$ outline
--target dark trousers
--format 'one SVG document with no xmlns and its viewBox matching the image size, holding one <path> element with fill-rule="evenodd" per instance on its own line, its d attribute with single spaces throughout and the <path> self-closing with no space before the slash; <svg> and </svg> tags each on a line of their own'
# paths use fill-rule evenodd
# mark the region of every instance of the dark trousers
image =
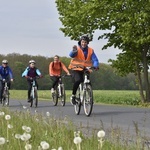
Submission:
<svg viewBox="0 0 150 150">
<path fill-rule="evenodd" d="M 73 79 L 73 85 L 72 94 L 75 95 L 76 95 L 76 92 L 81 82 L 82 83 L 84 80 L 84 72 L 82 71 L 73 70 L 71 74 Z"/>
<path fill-rule="evenodd" d="M 59 77 L 57 76 L 50 76 L 50 78 L 52 82 L 51 88 L 55 88 L 55 87 L 59 80 Z"/>
</svg>

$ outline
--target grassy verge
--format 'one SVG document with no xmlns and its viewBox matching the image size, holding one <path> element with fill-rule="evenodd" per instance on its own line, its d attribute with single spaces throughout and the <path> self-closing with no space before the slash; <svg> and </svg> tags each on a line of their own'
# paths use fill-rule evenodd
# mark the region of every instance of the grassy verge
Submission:
<svg viewBox="0 0 150 150">
<path fill-rule="evenodd" d="M 0 150 L 37 150 L 93 150 L 136 150 L 145 149 L 145 146 L 142 144 L 137 142 L 136 144 L 132 145 L 125 141 L 120 141 L 119 136 L 119 132 L 114 130 L 110 131 L 112 140 L 115 142 L 110 142 L 105 135 L 105 131 L 103 130 L 92 132 L 90 136 L 84 136 L 81 132 L 77 131 L 73 124 L 66 118 L 60 120 L 56 120 L 48 111 L 46 114 L 39 114 L 36 112 L 31 115 L 31 113 L 28 109 L 24 108 L 24 110 L 20 112 L 18 111 L 14 112 L 10 112 L 6 107 L 5 109 L 0 109 L 0 126 L 2 130 L 0 130 Z"/>
</svg>

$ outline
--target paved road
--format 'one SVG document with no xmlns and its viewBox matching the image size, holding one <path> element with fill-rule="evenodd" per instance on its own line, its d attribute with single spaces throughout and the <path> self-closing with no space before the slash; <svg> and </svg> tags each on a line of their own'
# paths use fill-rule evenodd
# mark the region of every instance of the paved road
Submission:
<svg viewBox="0 0 150 150">
<path fill-rule="evenodd" d="M 140 108 L 121 106 L 111 105 L 94 105 L 93 111 L 91 116 L 90 117 L 86 117 L 83 111 L 83 109 L 81 110 L 80 115 L 75 115 L 74 111 L 74 107 L 69 103 L 67 103 L 65 107 L 62 107 L 58 102 L 58 106 L 53 106 L 52 102 L 46 101 L 39 101 L 39 105 L 38 108 L 30 108 L 28 103 L 24 100 L 11 100 L 9 108 L 13 110 L 23 110 L 22 106 L 26 106 L 27 107 L 32 111 L 34 112 L 35 110 L 42 113 L 42 114 L 46 114 L 46 112 L 50 112 L 50 114 L 57 118 L 63 119 L 65 117 L 69 118 L 74 123 L 80 127 L 87 129 L 88 126 L 88 133 L 89 129 L 95 129 L 100 130 L 102 126 L 102 124 L 104 129 L 108 131 L 112 129 L 122 129 L 119 131 L 123 131 L 125 133 L 134 135 L 135 133 L 135 129 L 137 126 L 141 134 L 150 138 L 150 108 Z"/>
</svg>

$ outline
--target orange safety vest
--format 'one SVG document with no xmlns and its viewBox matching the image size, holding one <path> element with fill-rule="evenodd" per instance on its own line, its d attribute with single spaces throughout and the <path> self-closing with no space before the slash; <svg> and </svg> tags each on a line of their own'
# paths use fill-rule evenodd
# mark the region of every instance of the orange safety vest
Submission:
<svg viewBox="0 0 150 150">
<path fill-rule="evenodd" d="M 78 55 L 71 59 L 71 60 L 70 64 L 68 68 L 73 70 L 77 70 L 81 71 L 85 68 L 83 67 L 91 67 L 93 63 L 92 62 L 91 57 L 93 53 L 93 49 L 89 47 L 88 48 L 88 54 L 86 59 L 85 60 L 84 54 L 81 48 L 79 47 L 76 49 L 78 50 L 77 54 Z"/>
</svg>

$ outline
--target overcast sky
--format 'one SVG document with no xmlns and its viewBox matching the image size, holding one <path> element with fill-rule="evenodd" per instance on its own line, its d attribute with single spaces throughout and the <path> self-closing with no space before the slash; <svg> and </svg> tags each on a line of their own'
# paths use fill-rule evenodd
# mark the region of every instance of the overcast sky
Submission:
<svg viewBox="0 0 150 150">
<path fill-rule="evenodd" d="M 58 18 L 59 16 L 56 7 L 55 0 L 0 0 L 0 54 L 7 54 L 14 53 L 34 55 L 39 55 L 48 57 L 52 57 L 56 54 L 63 56 L 69 57 L 69 53 L 72 48 L 72 46 L 77 44 L 77 41 L 71 41 L 69 37 L 64 37 L 64 34 L 58 29 L 61 27 L 61 23 Z M 99 61 L 106 64 L 109 58 L 116 59 L 116 54 L 120 52 L 120 51 L 110 48 L 106 50 L 101 50 L 102 46 L 107 42 L 104 40 L 97 40 L 98 35 L 100 35 L 101 31 L 95 33 L 93 41 L 88 45 L 93 48 L 98 57 Z"/>
</svg>

